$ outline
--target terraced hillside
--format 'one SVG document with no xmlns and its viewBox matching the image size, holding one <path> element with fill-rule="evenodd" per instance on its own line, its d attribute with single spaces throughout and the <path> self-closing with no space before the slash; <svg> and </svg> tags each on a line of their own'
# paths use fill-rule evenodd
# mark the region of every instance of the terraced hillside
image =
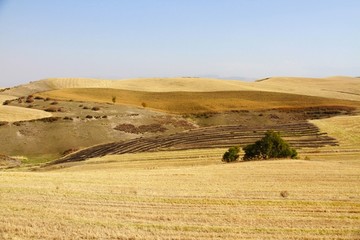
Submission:
<svg viewBox="0 0 360 240">
<path fill-rule="evenodd" d="M 254 142 L 263 136 L 267 130 L 279 131 L 281 134 L 293 147 L 298 148 L 310 147 L 315 148 L 326 146 L 333 146 L 337 145 L 337 141 L 319 130 L 315 125 L 305 122 L 295 124 L 264 126 L 256 128 L 250 128 L 238 125 L 232 126 L 219 126 L 215 127 L 201 128 L 171 135 L 148 138 L 139 138 L 131 140 L 100 145 L 85 149 L 57 160 L 51 163 L 60 163 L 86 160 L 84 159 L 99 157 L 111 154 L 117 154 L 145 152 L 164 150 L 180 150 L 191 149 L 214 148 L 222 148 L 237 145 L 243 146 Z"/>
</svg>

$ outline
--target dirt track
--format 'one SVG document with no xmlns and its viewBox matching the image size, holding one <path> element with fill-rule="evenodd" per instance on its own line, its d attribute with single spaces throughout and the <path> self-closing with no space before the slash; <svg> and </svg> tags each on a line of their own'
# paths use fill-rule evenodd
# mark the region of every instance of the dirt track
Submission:
<svg viewBox="0 0 360 240">
<path fill-rule="evenodd" d="M 68 162 L 81 161 L 91 158 L 117 154 L 144 152 L 167 150 L 176 150 L 195 149 L 228 147 L 236 145 L 244 146 L 254 142 L 262 137 L 267 130 L 279 131 L 284 138 L 294 147 L 298 149 L 306 147 L 310 147 L 314 148 L 326 146 L 333 146 L 337 145 L 337 141 L 323 133 L 315 125 L 305 122 L 300 123 L 258 127 L 255 129 L 239 125 L 221 126 L 201 128 L 167 136 L 162 136 L 147 138 L 139 138 L 127 141 L 108 143 L 84 149 L 75 153 L 71 154 L 52 162 L 52 164 Z"/>
</svg>

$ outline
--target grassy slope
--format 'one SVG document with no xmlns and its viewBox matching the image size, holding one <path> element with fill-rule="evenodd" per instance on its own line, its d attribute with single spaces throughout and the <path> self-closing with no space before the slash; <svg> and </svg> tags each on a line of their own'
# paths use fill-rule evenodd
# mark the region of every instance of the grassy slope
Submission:
<svg viewBox="0 0 360 240">
<path fill-rule="evenodd" d="M 12 94 L 18 96 L 28 95 L 33 93 L 68 88 L 108 88 L 132 90 L 143 91 L 163 92 L 176 91 L 208 91 L 231 90 L 239 90 L 252 89 L 253 87 L 249 86 L 245 83 L 240 81 L 227 81 L 215 79 L 197 78 L 148 78 L 140 79 L 118 80 L 105 80 L 99 79 L 77 78 L 52 78 L 50 79 L 46 79 L 18 86 L 10 90 L 5 92 L 8 95 Z"/>
<path fill-rule="evenodd" d="M 7 100 L 17 99 L 16 98 L 18 97 L 6 95 L 0 95 L 0 121 L 14 122 L 15 121 L 23 121 L 53 116 L 51 114 L 46 112 L 34 109 L 16 107 L 12 106 L 4 106 L 1 104 Z"/>
<path fill-rule="evenodd" d="M 220 163 L 219 153 L 193 152 L 182 153 L 163 153 L 157 161 L 152 154 L 106 158 L 110 163 L 95 162 L 88 167 L 84 166 L 48 172 L 1 172 L 0 193 L 0 238 L 41 239 L 53 239 L 61 236 L 67 239 L 84 238 L 137 239 L 240 239 L 244 238 L 261 239 L 356 239 L 360 236 L 359 225 L 360 198 L 359 179 L 360 164 L 292 160 L 226 164 Z M 280 191 L 288 191 L 289 195 L 286 199 L 280 196 Z M 205 164 L 209 156 L 211 165 L 200 166 L 196 163 Z M 189 166 L 189 162 L 196 166 Z M 184 167 L 181 162 L 186 162 Z"/>
<path fill-rule="evenodd" d="M 14 122 L 17 121 L 23 121 L 48 117 L 52 117 L 52 114 L 41 110 L 31 109 L 19 107 L 9 106 L 0 106 L 0 121 Z"/>
<path fill-rule="evenodd" d="M 235 91 L 213 92 L 164 92 L 158 93 L 121 90 L 117 89 L 93 89 L 89 88 L 77 89 L 64 89 L 46 92 L 38 94 L 43 97 L 49 97 L 57 99 L 83 101 L 111 102 L 112 96 L 116 96 L 116 102 L 119 104 L 126 104 L 140 106 L 144 103 L 148 107 L 168 112 L 177 113 L 193 113 L 214 111 L 243 110 L 253 110 L 279 108 L 288 108 L 337 105 L 340 106 L 358 106 L 358 102 L 343 100 L 331 99 L 299 95 L 280 93 L 252 91 Z"/>
<path fill-rule="evenodd" d="M 327 119 L 315 120 L 311 120 L 310 122 L 318 126 L 323 132 L 327 132 L 329 136 L 336 138 L 339 142 L 339 147 L 331 147 L 329 146 L 320 150 L 309 150 L 310 154 L 307 155 L 317 157 L 321 157 L 325 159 L 341 159 L 341 158 L 354 156 L 358 161 L 360 157 L 360 127 L 360 116 L 340 116 Z"/>
<path fill-rule="evenodd" d="M 333 98 L 353 100 L 360 101 L 360 79 L 356 78 L 343 77 L 321 78 L 307 78 L 285 77 L 275 77 L 267 80 L 251 83 L 252 86 L 268 91 L 279 92 L 285 92 L 290 93 Z"/>
<path fill-rule="evenodd" d="M 335 137 L 339 141 L 341 146 L 349 146 L 360 150 L 360 145 L 359 147 L 360 139 L 360 116 L 338 116 L 340 117 L 335 117 L 327 119 L 315 120 L 310 121 L 319 127 L 322 131 L 326 132 L 331 136 Z"/>
</svg>

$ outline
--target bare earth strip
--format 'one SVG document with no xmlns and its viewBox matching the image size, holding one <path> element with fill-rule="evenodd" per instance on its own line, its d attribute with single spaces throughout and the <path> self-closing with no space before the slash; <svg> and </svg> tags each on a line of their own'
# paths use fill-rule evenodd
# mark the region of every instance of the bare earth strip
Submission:
<svg viewBox="0 0 360 240">
<path fill-rule="evenodd" d="M 176 160 L 177 153 L 167 153 L 174 158 L 154 160 L 149 154 L 142 154 L 132 157 L 124 155 L 117 157 L 109 158 L 104 162 L 97 160 L 87 167 L 83 166 L 68 168 L 58 171 L 46 172 L 0 172 L 0 238 L 7 239 L 244 239 L 360 239 L 360 175 L 360 164 L 350 165 L 334 162 L 291 160 L 229 164 L 215 163 L 215 158 L 210 158 L 211 165 L 200 166 L 196 164 L 196 157 L 202 156 L 193 152 L 193 160 L 182 159 Z M 185 162 L 192 161 L 195 166 L 171 166 L 175 162 Z M 279 196 L 282 191 L 288 191 L 288 197 Z M 206 161 L 206 156 L 197 159 L 201 162 Z M 187 151 L 185 156 L 192 156 Z"/>
<path fill-rule="evenodd" d="M 52 115 L 52 114 L 41 110 L 31 109 L 19 107 L 9 106 L 0 106 L 0 121 L 12 122 L 19 121 L 23 121 L 37 119 L 49 117 L 53 116 Z"/>
</svg>

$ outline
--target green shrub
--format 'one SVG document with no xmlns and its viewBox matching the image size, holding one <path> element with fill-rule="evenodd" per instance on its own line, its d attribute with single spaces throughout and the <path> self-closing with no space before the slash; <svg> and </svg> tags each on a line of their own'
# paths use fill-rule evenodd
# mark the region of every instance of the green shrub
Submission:
<svg viewBox="0 0 360 240">
<path fill-rule="evenodd" d="M 261 140 L 257 141 L 253 144 L 248 145 L 243 148 L 245 154 L 243 160 L 263 159 L 278 158 L 296 158 L 297 154 L 296 150 L 291 148 L 287 142 L 281 138 L 279 133 L 272 131 L 267 131 L 265 135 Z"/>
<path fill-rule="evenodd" d="M 231 162 L 235 161 L 239 158 L 239 154 L 240 148 L 236 146 L 232 146 L 234 147 L 230 147 L 224 154 L 222 158 L 222 161 L 225 162 Z"/>
</svg>

